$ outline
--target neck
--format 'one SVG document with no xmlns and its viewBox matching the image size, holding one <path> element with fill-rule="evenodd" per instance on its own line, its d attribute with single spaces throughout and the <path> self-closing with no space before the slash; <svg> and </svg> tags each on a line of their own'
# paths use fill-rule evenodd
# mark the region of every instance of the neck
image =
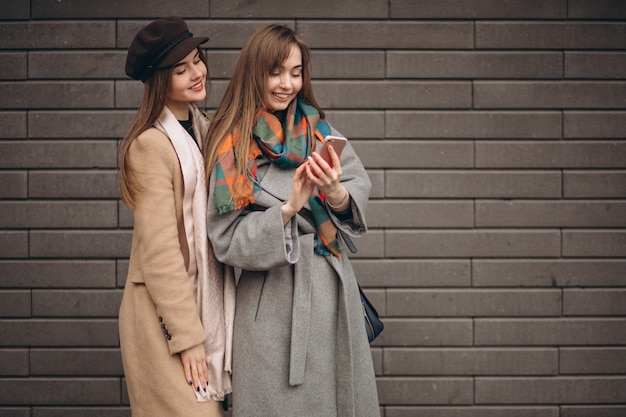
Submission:
<svg viewBox="0 0 626 417">
<path fill-rule="evenodd" d="M 166 103 L 167 106 L 174 115 L 175 116 L 177 120 L 184 121 L 189 119 L 189 110 L 190 112 L 188 105 L 185 103 L 179 103 L 175 104 L 171 103 Z"/>
</svg>

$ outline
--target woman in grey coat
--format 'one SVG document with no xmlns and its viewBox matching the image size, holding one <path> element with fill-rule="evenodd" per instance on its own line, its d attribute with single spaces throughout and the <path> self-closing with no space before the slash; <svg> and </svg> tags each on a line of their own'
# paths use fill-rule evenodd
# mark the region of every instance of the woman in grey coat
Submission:
<svg viewBox="0 0 626 417">
<path fill-rule="evenodd" d="M 340 156 L 330 147 L 330 164 L 317 154 L 327 135 L 339 135 L 328 123 L 312 92 L 310 77 L 310 50 L 289 27 L 270 25 L 256 31 L 243 48 L 230 82 L 205 139 L 207 170 L 210 174 L 208 213 L 209 237 L 218 260 L 241 270 L 237 291 L 233 346 L 233 417 L 291 417 L 295 416 L 344 417 L 368 417 L 380 415 L 371 354 L 366 334 L 357 283 L 337 229 L 357 238 L 367 232 L 364 217 L 371 184 L 357 155 L 348 143 Z"/>
</svg>

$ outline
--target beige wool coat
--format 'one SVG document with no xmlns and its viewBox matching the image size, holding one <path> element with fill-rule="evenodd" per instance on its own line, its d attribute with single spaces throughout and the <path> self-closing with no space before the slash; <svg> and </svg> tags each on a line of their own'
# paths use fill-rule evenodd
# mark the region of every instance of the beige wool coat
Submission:
<svg viewBox="0 0 626 417">
<path fill-rule="evenodd" d="M 242 270 L 237 286 L 233 347 L 233 417 L 380 417 L 375 378 L 356 279 L 350 263 L 347 248 L 340 261 L 333 256 L 321 256 L 314 253 L 314 228 L 300 216 L 295 216 L 285 228 L 282 223 L 281 206 L 290 194 L 294 169 L 282 169 L 263 158 L 257 159 L 261 190 L 255 193 L 255 209 L 246 208 L 219 215 L 214 200 L 214 179 L 210 186 L 208 210 L 209 237 L 218 260 Z M 368 175 L 348 142 L 342 156 L 342 183 L 352 196 L 352 219 L 342 221 L 331 212 L 332 222 L 352 236 L 361 236 L 366 232 L 365 210 L 371 186 Z"/>
<path fill-rule="evenodd" d="M 192 287 L 188 277 L 189 253 L 183 221 L 183 179 L 178 158 L 169 138 L 159 130 L 152 128 L 140 135 L 132 144 L 128 154 L 129 162 L 136 173 L 139 186 L 134 213 L 134 227 L 128 274 L 119 315 L 119 329 L 122 358 L 133 417 L 206 416 L 209 409 L 215 409 L 217 403 L 197 402 L 195 394 L 185 378 L 179 352 L 202 343 L 205 338 L 205 332 L 200 319 Z M 208 122 L 201 117 L 194 117 L 196 137 L 206 132 Z"/>
</svg>

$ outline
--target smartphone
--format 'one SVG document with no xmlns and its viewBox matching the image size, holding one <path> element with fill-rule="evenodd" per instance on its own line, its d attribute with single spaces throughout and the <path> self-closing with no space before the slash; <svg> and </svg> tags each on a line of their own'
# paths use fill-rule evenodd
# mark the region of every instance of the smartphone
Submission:
<svg viewBox="0 0 626 417">
<path fill-rule="evenodd" d="M 347 138 L 343 137 L 329 135 L 325 137 L 325 140 L 321 148 L 318 153 L 328 164 L 332 166 L 332 164 L 328 149 L 328 145 L 332 145 L 333 148 L 339 157 L 340 159 L 344 148 L 347 142 Z"/>
</svg>

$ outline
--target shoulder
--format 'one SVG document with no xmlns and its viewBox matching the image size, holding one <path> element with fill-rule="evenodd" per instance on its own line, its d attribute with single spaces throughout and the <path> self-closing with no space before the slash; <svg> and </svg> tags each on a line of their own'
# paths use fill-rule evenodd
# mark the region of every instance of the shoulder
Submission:
<svg viewBox="0 0 626 417">
<path fill-rule="evenodd" d="M 139 135 L 130 146 L 129 151 L 130 158 L 135 162 L 145 161 L 147 163 L 161 161 L 168 161 L 172 162 L 177 161 L 176 153 L 167 135 L 163 132 L 156 128 L 150 128 Z"/>
</svg>

